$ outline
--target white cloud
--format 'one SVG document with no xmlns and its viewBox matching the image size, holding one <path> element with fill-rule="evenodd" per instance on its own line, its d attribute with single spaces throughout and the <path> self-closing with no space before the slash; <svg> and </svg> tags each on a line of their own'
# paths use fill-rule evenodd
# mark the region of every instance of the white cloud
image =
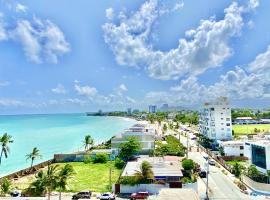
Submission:
<svg viewBox="0 0 270 200">
<path fill-rule="evenodd" d="M 8 81 L 0 81 L 0 87 L 3 87 L 11 85 L 10 84 L 10 82 Z"/>
<path fill-rule="evenodd" d="M 125 84 L 121 84 L 119 87 L 119 89 L 125 92 L 125 91 L 129 91 L 128 90 Z"/>
<path fill-rule="evenodd" d="M 0 106 L 8 107 L 9 106 L 15 106 L 15 107 L 19 106 L 23 106 L 25 104 L 23 102 L 18 100 L 12 99 L 0 99 Z"/>
<path fill-rule="evenodd" d="M 67 90 L 65 88 L 62 84 L 58 84 L 55 88 L 51 89 L 52 92 L 58 94 L 66 94 L 67 92 Z"/>
<path fill-rule="evenodd" d="M 36 63 L 44 63 L 42 62 L 57 63 L 58 61 L 58 57 L 70 51 L 70 46 L 68 42 L 67 42 L 63 33 L 55 24 L 48 20 L 42 20 L 34 17 L 33 21 L 23 20 L 18 20 L 17 25 L 15 29 L 11 31 L 10 37 L 21 44 L 28 59 Z"/>
<path fill-rule="evenodd" d="M 78 95 L 83 96 L 90 98 L 92 98 L 96 95 L 97 95 L 98 92 L 96 88 L 94 87 L 86 86 L 82 86 L 77 83 L 75 83 L 75 87 L 74 85 L 75 91 L 76 91 Z"/>
<path fill-rule="evenodd" d="M 106 16 L 108 20 L 113 20 L 114 18 L 114 12 L 113 8 L 110 8 L 106 9 Z"/>
<path fill-rule="evenodd" d="M 0 42 L 2 40 L 6 40 L 8 38 L 7 35 L 5 28 L 5 25 L 3 19 L 3 15 L 0 11 Z"/>
<path fill-rule="evenodd" d="M 17 3 L 15 7 L 15 11 L 17 12 L 21 12 L 25 13 L 26 12 L 28 8 L 26 6 L 19 3 Z"/>
<path fill-rule="evenodd" d="M 230 6 L 224 10 L 225 14 L 224 19 L 217 21 L 213 18 L 206 20 L 202 20 L 199 26 L 195 29 L 187 31 L 189 39 L 183 38 L 179 40 L 178 47 L 167 52 L 163 52 L 158 50 L 153 50 L 151 44 L 147 43 L 153 25 L 158 20 L 159 14 L 158 0 L 149 0 L 142 5 L 140 9 L 128 18 L 120 21 L 119 25 L 112 23 L 107 23 L 103 26 L 105 42 L 109 45 L 115 56 L 117 62 L 121 65 L 126 65 L 136 67 L 146 67 L 150 76 L 159 79 L 175 79 L 190 74 L 201 74 L 207 69 L 221 66 L 223 62 L 231 56 L 233 52 L 229 45 L 230 39 L 239 35 L 243 26 L 243 21 L 242 17 L 243 7 L 239 6 L 234 1 Z"/>
<path fill-rule="evenodd" d="M 184 3 L 185 2 L 181 1 L 177 3 L 176 3 L 173 9 L 173 11 L 178 11 L 184 7 Z"/>
</svg>

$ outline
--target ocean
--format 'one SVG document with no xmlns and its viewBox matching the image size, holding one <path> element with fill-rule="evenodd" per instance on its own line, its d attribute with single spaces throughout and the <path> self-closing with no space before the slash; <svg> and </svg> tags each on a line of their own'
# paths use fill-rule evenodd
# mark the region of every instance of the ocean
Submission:
<svg viewBox="0 0 270 200">
<path fill-rule="evenodd" d="M 90 134 L 94 139 L 95 143 L 100 143 L 109 139 L 113 136 L 136 123 L 136 120 L 116 117 L 102 117 L 86 116 L 86 114 L 57 114 L 51 115 L 20 115 L 0 116 L 0 135 L 7 132 L 11 136 L 15 143 L 10 144 L 10 153 L 7 159 L 2 157 L 2 163 L 0 166 L 0 177 L 30 166 L 30 160 L 26 161 L 26 154 L 30 153 L 34 147 L 37 147 L 40 151 L 42 155 L 42 159 L 35 160 L 35 164 L 52 158 L 55 153 L 69 153 L 83 149 L 83 142 L 85 134 Z"/>
</svg>

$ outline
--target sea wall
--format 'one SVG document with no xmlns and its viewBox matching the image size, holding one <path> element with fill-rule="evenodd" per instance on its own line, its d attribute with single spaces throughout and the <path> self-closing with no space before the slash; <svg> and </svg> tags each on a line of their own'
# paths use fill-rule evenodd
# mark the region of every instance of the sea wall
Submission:
<svg viewBox="0 0 270 200">
<path fill-rule="evenodd" d="M 54 163 L 54 159 L 50 159 L 50 160 L 45 161 L 35 165 L 31 168 L 31 167 L 23 169 L 8 175 L 4 176 L 0 178 L 0 181 L 4 179 L 5 178 L 10 179 L 14 179 L 24 176 L 31 174 L 33 174 L 39 170 L 53 163 Z"/>
</svg>

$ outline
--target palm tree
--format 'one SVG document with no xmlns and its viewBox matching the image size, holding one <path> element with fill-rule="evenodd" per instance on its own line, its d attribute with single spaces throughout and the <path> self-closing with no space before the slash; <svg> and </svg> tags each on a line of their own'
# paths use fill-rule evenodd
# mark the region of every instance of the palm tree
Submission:
<svg viewBox="0 0 270 200">
<path fill-rule="evenodd" d="M 75 173 L 74 169 L 73 169 L 72 165 L 68 164 L 66 164 L 60 171 L 58 177 L 59 181 L 58 179 L 57 187 L 59 188 L 59 200 L 61 200 L 61 195 L 62 191 L 66 190 L 67 186 L 67 180 L 72 177 Z"/>
<path fill-rule="evenodd" d="M 4 178 L 1 182 L 1 189 L 0 187 L 1 191 L 1 194 L 4 195 L 5 195 L 10 192 L 12 184 L 11 183 L 7 178 Z"/>
<path fill-rule="evenodd" d="M 12 136 L 11 136 L 6 133 L 4 133 L 3 136 L 0 137 L 1 149 L 2 147 L 0 157 L 0 166 L 1 164 L 2 159 L 3 153 L 6 159 L 8 156 L 8 154 L 10 150 L 8 145 L 11 143 L 13 143 Z"/>
<path fill-rule="evenodd" d="M 92 146 L 94 142 L 94 141 L 91 136 L 92 135 L 86 135 L 83 142 L 84 146 L 86 151 L 90 149 L 89 145 L 90 146 L 91 145 Z"/>
<path fill-rule="evenodd" d="M 154 175 L 152 170 L 152 166 L 149 162 L 145 161 L 143 161 L 140 167 L 140 171 L 137 171 L 135 174 L 135 175 L 140 182 L 143 183 L 147 183 L 154 178 Z"/>
<path fill-rule="evenodd" d="M 36 195 L 37 196 L 43 196 L 46 192 L 46 186 L 47 182 L 46 175 L 45 171 L 39 171 L 35 176 L 36 180 L 35 181 L 31 183 L 29 188 L 32 194 Z"/>
<path fill-rule="evenodd" d="M 268 182 L 270 185 L 270 170 L 267 170 Z"/>
<path fill-rule="evenodd" d="M 34 147 L 31 153 L 27 154 L 26 156 L 26 160 L 31 159 L 31 168 L 32 168 L 34 160 L 37 158 L 41 158 L 42 157 L 38 148 L 36 147 Z"/>
<path fill-rule="evenodd" d="M 58 173 L 57 175 L 58 171 L 58 165 L 51 165 L 53 166 L 48 166 L 48 168 L 46 174 L 46 189 L 48 193 L 48 200 L 50 200 L 51 192 L 57 187 Z"/>
</svg>

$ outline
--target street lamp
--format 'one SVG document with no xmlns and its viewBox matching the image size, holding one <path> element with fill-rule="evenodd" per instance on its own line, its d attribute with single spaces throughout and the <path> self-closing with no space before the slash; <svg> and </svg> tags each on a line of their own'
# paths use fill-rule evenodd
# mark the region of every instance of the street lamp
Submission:
<svg viewBox="0 0 270 200">
<path fill-rule="evenodd" d="M 207 172 L 206 173 L 207 177 L 205 178 L 207 178 L 206 183 L 206 198 L 204 199 L 209 200 L 208 187 L 209 189 L 209 160 L 208 162 L 209 157 L 206 159 L 207 163 Z"/>
</svg>

